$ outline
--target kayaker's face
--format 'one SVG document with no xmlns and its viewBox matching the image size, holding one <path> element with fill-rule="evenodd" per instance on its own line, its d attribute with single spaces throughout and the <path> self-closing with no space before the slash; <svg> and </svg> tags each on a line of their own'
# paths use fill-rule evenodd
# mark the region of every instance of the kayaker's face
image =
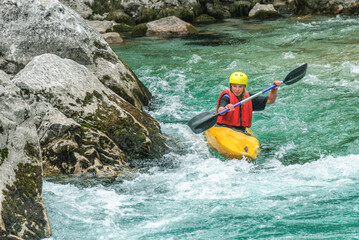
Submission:
<svg viewBox="0 0 359 240">
<path fill-rule="evenodd" d="M 245 89 L 245 85 L 237 84 L 231 84 L 231 90 L 234 95 L 238 97 L 238 96 L 242 96 L 241 95 Z"/>
</svg>

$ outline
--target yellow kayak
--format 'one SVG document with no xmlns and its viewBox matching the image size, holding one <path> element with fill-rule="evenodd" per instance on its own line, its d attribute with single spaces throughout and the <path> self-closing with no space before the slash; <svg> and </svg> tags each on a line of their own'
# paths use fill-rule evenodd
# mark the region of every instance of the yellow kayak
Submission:
<svg viewBox="0 0 359 240">
<path fill-rule="evenodd" d="M 238 131 L 232 129 L 224 126 L 214 126 L 204 132 L 209 147 L 221 155 L 226 158 L 236 158 L 241 159 L 245 157 L 251 160 L 256 160 L 257 155 L 260 151 L 260 146 L 259 141 L 255 138 L 253 132 L 249 129 L 247 127 L 245 133 Z"/>
</svg>

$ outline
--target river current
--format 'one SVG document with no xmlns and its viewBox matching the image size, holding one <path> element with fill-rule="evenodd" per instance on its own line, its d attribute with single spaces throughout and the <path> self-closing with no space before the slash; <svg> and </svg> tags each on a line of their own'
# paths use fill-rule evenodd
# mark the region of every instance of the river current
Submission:
<svg viewBox="0 0 359 240">
<path fill-rule="evenodd" d="M 133 178 L 102 181 L 91 179 L 73 179 L 53 178 L 44 180 L 44 196 L 53 232 L 52 240 L 179 239 L 359 239 L 359 18 L 333 17 L 306 17 L 263 21 L 228 19 L 220 23 L 198 26 L 200 35 L 181 39 L 175 38 L 165 39 L 148 37 L 131 39 L 114 49 L 121 58 L 150 90 L 154 98 L 145 110 L 160 122 L 163 133 L 176 140 L 180 147 L 136 171 Z M 244 71 L 249 77 L 248 91 L 255 93 L 272 85 L 274 80 L 282 80 L 289 72 L 304 63 L 308 63 L 307 75 L 301 81 L 291 85 L 283 85 L 279 88 L 276 103 L 267 106 L 265 111 L 254 112 L 252 130 L 260 142 L 262 150 L 255 162 L 240 160 L 227 160 L 209 150 L 203 135 L 191 133 L 186 121 L 204 111 L 215 112 L 216 102 L 220 92 L 228 88 L 228 78 L 233 71 Z"/>
</svg>

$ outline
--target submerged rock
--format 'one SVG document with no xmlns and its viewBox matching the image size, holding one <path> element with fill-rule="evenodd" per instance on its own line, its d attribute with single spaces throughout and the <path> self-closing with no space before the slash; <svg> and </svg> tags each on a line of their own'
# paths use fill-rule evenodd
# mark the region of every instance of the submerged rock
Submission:
<svg viewBox="0 0 359 240">
<path fill-rule="evenodd" d="M 147 88 L 141 83 L 135 75 L 119 58 L 113 51 L 100 34 L 87 23 L 79 14 L 55 0 L 15 0 L 13 1 L 0 1 L 0 68 L 9 74 L 14 75 L 22 69 L 36 56 L 46 53 L 52 53 L 64 58 L 72 59 L 78 63 L 87 66 L 103 83 L 136 107 L 141 107 L 148 104 L 151 95 Z"/>
<path fill-rule="evenodd" d="M 44 161 L 44 173 L 48 175 L 69 174 L 105 176 L 115 176 L 123 174 L 128 170 L 126 160 L 138 158 L 152 158 L 161 156 L 166 149 L 159 125 L 151 116 L 130 104 L 100 82 L 97 77 L 86 68 L 69 59 L 63 59 L 53 54 L 44 54 L 33 59 L 20 73 L 16 75 L 13 81 L 22 91 L 23 98 L 28 102 L 37 119 L 37 124 Z"/>
<path fill-rule="evenodd" d="M 29 106 L 20 98 L 20 91 L 9 79 L 4 73 L 0 71 L 0 149 L 1 153 L 0 164 L 0 239 L 40 239 L 51 236 L 51 230 L 47 213 L 42 196 L 42 157 L 37 135 L 34 121 Z"/>
</svg>

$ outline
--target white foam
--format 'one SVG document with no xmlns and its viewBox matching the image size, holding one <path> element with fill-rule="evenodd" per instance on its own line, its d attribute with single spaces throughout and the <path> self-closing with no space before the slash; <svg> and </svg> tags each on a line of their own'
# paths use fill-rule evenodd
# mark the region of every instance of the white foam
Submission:
<svg viewBox="0 0 359 240">
<path fill-rule="evenodd" d="M 235 60 L 231 62 L 226 69 L 227 70 L 234 70 L 238 68 L 238 64 L 237 60 Z"/>
<path fill-rule="evenodd" d="M 172 223 L 177 222 L 183 219 L 182 217 L 172 217 L 168 218 L 162 219 L 158 221 L 151 221 L 144 224 L 143 228 L 159 228 Z"/>
<path fill-rule="evenodd" d="M 284 53 L 283 54 L 283 58 L 286 59 L 295 59 L 296 58 L 293 52 L 286 52 Z"/>
<path fill-rule="evenodd" d="M 288 153 L 288 150 L 291 150 L 295 148 L 295 146 L 294 142 L 292 142 L 284 146 L 281 146 L 277 152 L 275 154 L 275 158 L 279 158 L 280 159 L 284 156 L 287 151 Z"/>
<path fill-rule="evenodd" d="M 190 64 L 196 64 L 203 59 L 202 58 L 202 57 L 196 54 L 192 55 L 191 59 L 188 61 Z"/>
</svg>

